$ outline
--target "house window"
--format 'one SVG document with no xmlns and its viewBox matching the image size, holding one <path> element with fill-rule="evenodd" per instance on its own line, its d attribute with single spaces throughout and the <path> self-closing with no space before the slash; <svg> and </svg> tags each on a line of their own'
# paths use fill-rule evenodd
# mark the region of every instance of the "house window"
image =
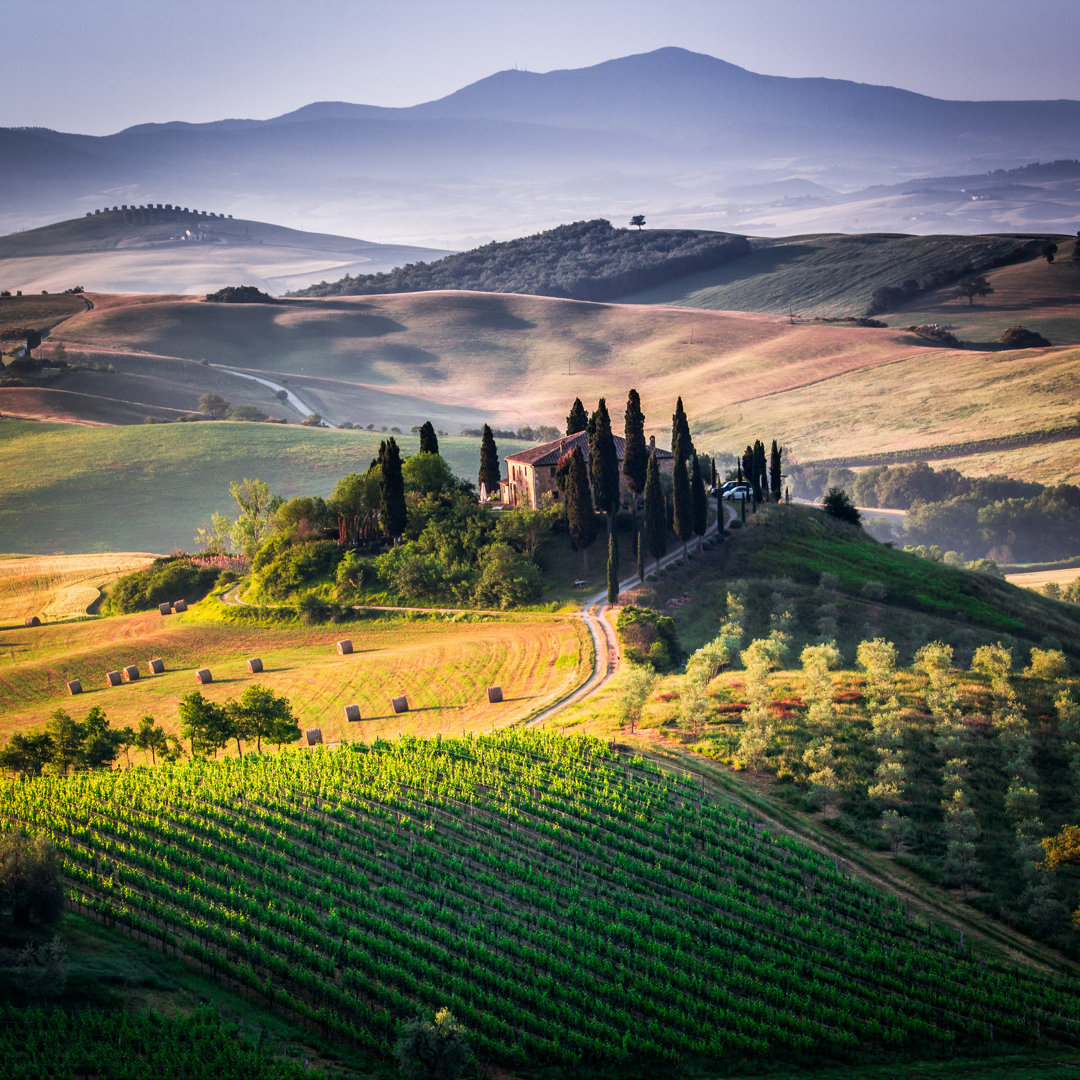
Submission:
<svg viewBox="0 0 1080 1080">
<path fill-rule="evenodd" d="M 553 479 L 556 475 L 556 467 L 551 467 L 550 470 L 550 475 Z"/>
</svg>

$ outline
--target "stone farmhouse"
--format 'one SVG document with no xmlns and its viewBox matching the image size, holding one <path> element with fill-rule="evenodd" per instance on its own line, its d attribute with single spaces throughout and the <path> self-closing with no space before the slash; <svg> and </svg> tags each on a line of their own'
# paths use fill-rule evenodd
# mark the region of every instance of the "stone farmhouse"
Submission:
<svg viewBox="0 0 1080 1080">
<path fill-rule="evenodd" d="M 550 494 L 555 502 L 561 501 L 562 495 L 556 483 L 556 472 L 561 461 L 570 455 L 575 447 L 579 447 L 588 463 L 588 433 L 583 431 L 510 455 L 506 456 L 507 476 L 500 481 L 500 499 L 505 505 L 537 508 L 546 492 Z M 649 452 L 656 456 L 659 470 L 672 474 L 674 466 L 674 454 L 655 446 L 655 437 L 650 437 Z M 614 438 L 620 469 L 620 502 L 628 502 L 629 496 L 621 469 L 625 448 L 625 440 L 617 434 Z"/>
</svg>

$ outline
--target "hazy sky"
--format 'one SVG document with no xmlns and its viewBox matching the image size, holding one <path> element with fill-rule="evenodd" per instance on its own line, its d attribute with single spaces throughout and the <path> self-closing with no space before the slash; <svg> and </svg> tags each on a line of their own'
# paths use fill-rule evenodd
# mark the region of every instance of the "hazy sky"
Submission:
<svg viewBox="0 0 1080 1080">
<path fill-rule="evenodd" d="M 432 99 L 500 70 L 517 66 L 535 71 L 580 67 L 669 45 L 694 49 L 764 74 L 832 77 L 897 86 L 941 98 L 1080 98 L 1080 0 L 182 0 L 0 0 L 0 27 L 9 67 L 0 92 L 0 126 L 39 126 L 102 135 L 139 122 L 275 116 L 319 99 L 401 107 Z"/>
</svg>

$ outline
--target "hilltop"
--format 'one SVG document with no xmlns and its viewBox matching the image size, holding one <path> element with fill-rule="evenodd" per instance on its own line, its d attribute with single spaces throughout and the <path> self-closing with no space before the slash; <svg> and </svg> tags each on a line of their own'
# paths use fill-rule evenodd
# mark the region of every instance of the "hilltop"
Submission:
<svg viewBox="0 0 1080 1080">
<path fill-rule="evenodd" d="M 159 203 L 98 208 L 78 217 L 0 237 L 0 288 L 27 293 L 62 290 L 77 284 L 98 292 L 153 292 L 206 293 L 238 281 L 276 293 L 308 282 L 320 274 L 371 273 L 446 254 L 426 247 L 379 243 L 323 233 L 301 231 L 219 212 Z"/>
<path fill-rule="evenodd" d="M 0 227 L 11 230 L 112 202 L 118 189 L 136 203 L 161 199 L 162 177 L 192 205 L 228 208 L 245 218 L 302 223 L 319 231 L 353 234 L 374 220 L 403 242 L 464 248 L 597 212 L 621 221 L 642 212 L 669 227 L 712 227 L 736 233 L 768 234 L 893 229 L 975 232 L 1018 230 L 1072 232 L 1080 200 L 1075 177 L 1019 177 L 1017 189 L 995 183 L 994 173 L 1036 162 L 1071 161 L 1080 140 L 1080 103 L 1073 101 L 944 101 L 898 89 L 827 78 L 785 78 L 754 73 L 715 57 L 678 48 L 663 48 L 574 70 L 497 72 L 442 98 L 398 109 L 343 102 L 316 102 L 277 117 L 197 123 L 144 124 L 102 137 L 37 129 L 0 129 L 0 182 L 6 195 Z M 994 186 L 992 198 L 974 198 L 947 178 L 976 175 L 975 196 Z M 946 182 L 910 193 L 902 184 L 941 176 Z"/>
</svg>

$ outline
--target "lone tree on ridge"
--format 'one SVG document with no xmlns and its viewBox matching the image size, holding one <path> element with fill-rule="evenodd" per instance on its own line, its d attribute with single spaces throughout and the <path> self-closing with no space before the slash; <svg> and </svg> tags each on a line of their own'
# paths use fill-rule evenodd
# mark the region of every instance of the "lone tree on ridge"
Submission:
<svg viewBox="0 0 1080 1080">
<path fill-rule="evenodd" d="M 637 214 L 630 219 L 629 224 L 637 227 L 639 231 L 646 223 L 645 215 Z"/>
</svg>

